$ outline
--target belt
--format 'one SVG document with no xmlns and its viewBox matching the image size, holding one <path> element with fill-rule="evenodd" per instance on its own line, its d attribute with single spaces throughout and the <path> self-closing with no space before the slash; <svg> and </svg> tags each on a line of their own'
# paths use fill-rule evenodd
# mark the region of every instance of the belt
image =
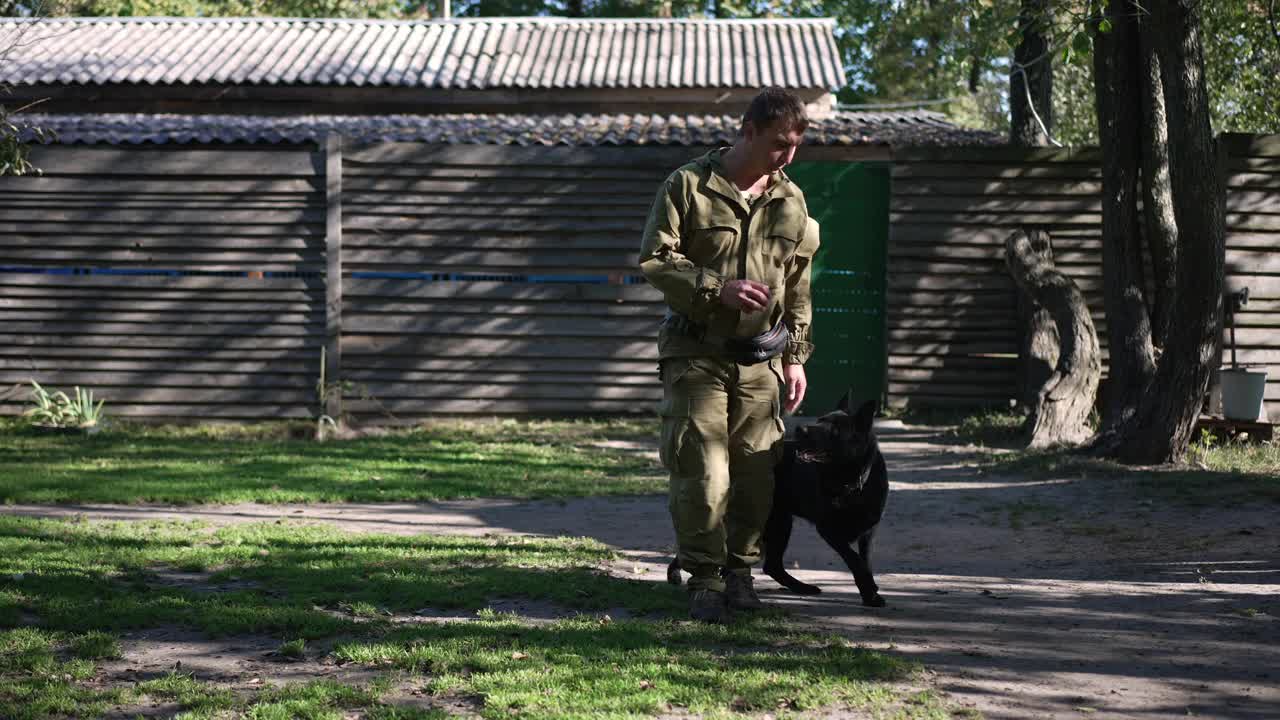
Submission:
<svg viewBox="0 0 1280 720">
<path fill-rule="evenodd" d="M 668 309 L 663 324 L 673 333 L 693 338 L 721 349 L 729 359 L 744 365 L 752 365 L 772 359 L 782 354 L 790 340 L 789 330 L 781 320 L 766 332 L 749 338 L 741 338 L 710 333 L 706 327 Z"/>
</svg>

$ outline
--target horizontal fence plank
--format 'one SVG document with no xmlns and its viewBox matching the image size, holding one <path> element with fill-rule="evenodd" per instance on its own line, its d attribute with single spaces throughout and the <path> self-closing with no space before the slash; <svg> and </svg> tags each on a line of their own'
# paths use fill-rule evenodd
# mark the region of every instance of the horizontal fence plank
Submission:
<svg viewBox="0 0 1280 720">
<path fill-rule="evenodd" d="M 995 198 L 987 196 L 955 197 L 925 195 L 921 196 L 896 196 L 890 203 L 891 212 L 904 214 L 913 213 L 1012 213 L 1021 215 L 1034 214 L 1046 215 L 1060 213 L 1071 215 L 1083 213 L 1101 213 L 1101 198 L 1093 196 L 1068 199 L 1032 198 L 1022 197 Z"/>
<path fill-rule="evenodd" d="M 348 352 L 354 353 L 415 356 L 424 353 L 466 356 L 481 355 L 505 355 L 513 357 L 548 358 L 657 360 L 656 335 L 640 340 L 617 338 L 600 338 L 586 344 L 579 338 L 449 338 L 408 338 L 385 335 L 367 335 L 344 333 L 342 340 L 344 357 Z"/>
<path fill-rule="evenodd" d="M 1078 196 L 1098 197 L 1102 191 L 1101 181 L 1024 178 L 1011 178 L 1002 180 L 962 179 L 944 179 L 899 177 L 894 180 L 893 193 L 895 198 L 914 196 L 960 197 L 973 198 L 1006 196 L 1026 199 L 1043 197 L 1050 198 L 1062 198 Z"/>
<path fill-rule="evenodd" d="M 194 404 L 181 402 L 148 404 L 113 402 L 107 409 L 108 414 L 113 417 L 133 420 L 200 421 L 217 420 L 234 421 L 293 420 L 308 420 L 316 418 L 319 413 L 303 405 L 285 405 L 269 403 L 247 404 L 220 403 Z M 0 403 L 0 415 L 20 415 L 28 406 L 15 403 Z"/>
<path fill-rule="evenodd" d="M 633 338 L 639 336 L 656 337 L 660 317 L 637 318 L 623 317 L 614 318 L 605 324 L 600 318 L 584 315 L 570 316 L 514 318 L 494 317 L 485 318 L 417 315 L 399 316 L 362 315 L 358 322 L 344 322 L 344 333 L 357 334 L 390 334 L 411 337 L 417 335 L 485 336 L 504 337 L 616 338 Z"/>
<path fill-rule="evenodd" d="M 361 398 L 370 397 L 384 403 L 391 400 L 429 399 L 433 400 L 496 399 L 507 398 L 525 400 L 543 399 L 574 400 L 611 400 L 656 401 L 662 397 L 662 383 L 652 382 L 645 385 L 608 385 L 593 383 L 558 382 L 549 384 L 518 382 L 507 384 L 492 382 L 478 384 L 473 381 L 450 383 L 443 380 L 418 383 L 401 382 L 389 383 L 372 381 L 362 382 L 359 393 L 352 393 L 349 397 Z"/>
<path fill-rule="evenodd" d="M 28 223 L 119 224 L 123 225 L 160 224 L 167 226 L 196 225 L 206 226 L 265 225 L 284 225 L 322 222 L 324 216 L 324 208 L 277 208 L 273 210 L 226 208 L 183 209 L 171 207 L 160 207 L 148 209 L 106 208 L 86 208 L 50 209 L 6 206 L 2 212 L 6 223 Z"/>
<path fill-rule="evenodd" d="M 890 172 L 895 184 L 902 179 L 918 180 L 923 179 L 1003 180 L 1019 178 L 1028 179 L 1054 179 L 1100 181 L 1102 173 L 1098 167 L 1085 165 L 1002 165 L 931 163 L 918 162 L 895 162 Z"/>
<path fill-rule="evenodd" d="M 446 217 L 438 216 L 415 218 L 362 216 L 344 217 L 343 228 L 355 230 L 381 230 L 397 232 L 442 231 L 450 230 L 473 233 L 520 234 L 540 232 L 612 230 L 633 230 L 638 233 L 643 229 L 644 217 L 617 219 L 604 218 L 594 219 L 497 219 L 489 220 L 451 216 Z"/>
<path fill-rule="evenodd" d="M 419 248 L 442 249 L 525 251 L 545 250 L 567 252 L 589 252 L 597 250 L 626 250 L 637 253 L 639 245 L 635 234 L 624 232 L 595 233 L 589 232 L 573 234 L 551 233 L 540 235 L 474 236 L 453 232 L 414 233 L 360 232 L 344 232 L 343 250 L 401 249 Z"/>
<path fill-rule="evenodd" d="M 267 278 L 199 277 L 167 277 L 161 276 L 93 274 L 89 275 L 50 275 L 31 273 L 0 273 L 0 287 L 15 286 L 39 287 L 100 288 L 102 292 L 109 292 L 113 289 L 156 291 L 198 291 L 202 292 L 237 291 L 269 291 L 274 292 L 317 291 L 323 299 L 324 280 L 320 278 L 271 277 Z"/>
<path fill-rule="evenodd" d="M 615 374 L 592 372 L 587 374 L 560 370 L 536 372 L 522 369 L 510 372 L 497 372 L 489 370 L 451 372 L 438 370 L 415 372 L 392 368 L 367 369 L 344 367 L 343 372 L 344 382 L 355 383 L 359 392 L 378 384 L 402 384 L 415 385 L 458 384 L 475 386 L 494 385 L 546 384 L 579 389 L 580 393 L 592 388 L 610 386 L 642 386 L 651 390 L 662 387 L 657 375 L 650 367 L 646 372 Z M 417 396 L 407 392 L 404 396 Z"/>
<path fill-rule="evenodd" d="M 617 208 L 624 212 L 646 214 L 653 202 L 653 186 L 645 190 L 620 188 L 615 192 L 604 193 L 600 187 L 593 187 L 594 192 L 572 193 L 572 198 L 561 194 L 497 192 L 492 188 L 442 193 L 423 192 L 411 194 L 402 192 L 372 193 L 349 192 L 343 195 L 344 214 L 413 214 L 436 213 L 455 208 L 505 208 L 535 213 L 592 213 L 604 208 Z"/>
<path fill-rule="evenodd" d="M 146 249 L 219 251 L 233 252 L 248 251 L 279 253 L 291 251 L 324 252 L 324 245 L 315 237 L 245 237 L 223 236 L 148 236 L 112 234 L 102 235 L 76 233 L 68 235 L 0 234 L 0 248 L 21 247 L 122 249 L 142 250 Z"/>
<path fill-rule="evenodd" d="M 635 360 L 602 358 L 539 358 L 518 356 L 462 357 L 451 355 L 434 356 L 426 355 L 404 356 L 388 356 L 380 354 L 344 352 L 344 373 L 382 373 L 386 372 L 409 373 L 524 373 L 532 375 L 567 374 L 618 377 L 639 377 L 647 374 L 652 378 L 657 378 L 657 365 L 655 360 Z"/>
<path fill-rule="evenodd" d="M 388 142 L 373 145 L 344 148 L 344 173 L 350 169 L 381 163 L 401 167 L 419 164 L 425 165 L 490 166 L 552 165 L 558 167 L 588 167 L 605 166 L 666 168 L 668 172 L 706 152 L 703 148 L 648 146 L 622 147 L 518 147 L 494 145 L 454 145 L 408 142 Z"/>
<path fill-rule="evenodd" d="M 459 178 L 430 178 L 413 171 L 399 177 L 380 170 L 376 175 L 344 175 L 344 185 L 350 185 L 346 190 L 354 194 L 358 202 L 418 202 L 420 198 L 435 196 L 467 196 L 484 202 L 493 197 L 509 197 L 526 201 L 536 199 L 567 204 L 582 196 L 598 203 L 610 197 L 626 198 L 628 203 L 646 199 L 651 203 L 667 173 L 655 174 L 647 177 L 621 180 L 601 179 L 571 171 L 563 177 L 555 179 L 529 179 L 516 177 L 471 179 Z"/>
<path fill-rule="evenodd" d="M 638 248 L 626 251 L 600 250 L 585 252 L 561 252 L 547 251 L 507 252 L 447 249 L 443 250 L 422 249 L 382 250 L 343 250 L 343 265 L 412 267 L 422 272 L 437 268 L 455 272 L 462 268 L 472 272 L 479 272 L 489 268 L 506 268 L 516 270 L 531 270 L 551 267 L 585 271 L 603 268 L 619 268 L 638 273 Z"/>
<path fill-rule="evenodd" d="M 310 303 L 285 303 L 263 300 L 250 303 L 230 302 L 219 302 L 216 298 L 206 299 L 153 300 L 137 298 L 118 299 L 113 296 L 105 297 L 94 295 L 68 296 L 64 295 L 20 295 L 5 293 L 0 299 L 0 309 L 54 310 L 67 312 L 94 311 L 124 311 L 191 314 L 212 313 L 223 315 L 230 313 L 252 316 L 272 316 L 283 313 L 314 313 L 322 316 L 323 312 Z"/>
<path fill-rule="evenodd" d="M 30 373 L 38 380 L 43 372 L 128 372 L 188 375 L 221 374 L 303 374 L 314 375 L 319 367 L 317 362 L 286 361 L 208 360 L 202 355 L 189 355 L 170 358 L 150 354 L 134 359 L 117 359 L 99 356 L 96 352 L 93 358 L 78 357 L 34 356 L 10 357 L 0 356 L 0 371 Z"/>
<path fill-rule="evenodd" d="M 153 324 L 172 325 L 176 322 L 187 324 L 215 324 L 229 327 L 248 326 L 253 327 L 270 325 L 299 326 L 323 324 L 324 316 L 322 310 L 306 313 L 260 313 L 236 315 L 216 312 L 206 313 L 180 311 L 176 312 L 131 312 L 119 310 L 89 310 L 83 309 L 65 310 L 7 309 L 0 304 L 0 322 L 11 323 L 41 321 L 49 321 L 53 323 Z"/>
<path fill-rule="evenodd" d="M 37 376 L 23 371 L 0 370 L 0 385 L 29 382 L 32 378 L 47 388 L 64 389 L 69 386 L 79 386 L 93 389 L 95 394 L 110 399 L 117 388 L 131 390 L 161 388 L 224 388 L 300 390 L 315 394 L 315 379 L 308 374 L 296 375 L 277 373 L 240 374 L 185 373 L 146 371 L 118 372 L 102 371 L 79 371 L 56 369 L 46 371 Z"/>
<path fill-rule="evenodd" d="M 81 232 L 106 235 L 179 236 L 190 234 L 209 236 L 235 235 L 244 237 L 305 236 L 323 236 L 323 224 L 281 224 L 249 223 L 237 225 L 226 225 L 199 223 L 184 225 L 164 224 L 152 222 L 128 223 L 109 223 L 97 222 L 75 223 L 41 222 L 12 222 L 0 214 L 0 234 L 64 234 L 70 232 Z"/>
<path fill-rule="evenodd" d="M 343 278 L 344 299 L 363 297 L 378 297 L 400 299 L 420 298 L 490 299 L 563 302 L 569 301 L 652 302 L 663 300 L 661 293 L 649 285 L 523 284 L 479 281 L 439 283 L 414 280 Z"/>
<path fill-rule="evenodd" d="M 529 317 L 584 316 L 602 319 L 617 317 L 648 318 L 662 319 L 666 305 L 651 303 L 621 303 L 613 302 L 579 303 L 568 305 L 551 302 L 527 303 L 491 302 L 493 303 L 455 301 L 446 299 L 418 303 L 398 302 L 389 298 L 375 300 L 365 299 L 344 305 L 344 324 L 349 317 L 356 328 L 360 326 L 362 318 L 392 315 L 400 316 L 427 317 L 442 315 L 483 315 L 497 317 Z"/>
<path fill-rule="evenodd" d="M 102 348 L 117 348 L 126 343 L 131 348 L 141 349 L 161 348 L 190 350 L 251 350 L 310 349 L 318 353 L 323 344 L 323 334 L 311 333 L 294 333 L 290 336 L 195 334 L 183 336 L 177 335 L 154 335 L 129 332 L 122 334 L 109 334 L 82 333 L 75 335 L 74 342 L 81 352 L 92 350 L 95 354 L 102 353 Z M 50 346 L 65 347 L 69 343 L 66 330 L 59 330 L 58 335 L 27 331 L 15 332 L 7 324 L 0 328 L 0 345 L 8 345 L 14 348 L 44 348 Z"/>
<path fill-rule="evenodd" d="M 79 264 L 93 266 L 105 266 L 165 263 L 181 267 L 189 266 L 210 269 L 212 265 L 224 266 L 228 269 L 236 269 L 242 266 L 265 269 L 257 266 L 273 265 L 285 270 L 292 265 L 313 265 L 324 260 L 320 252 L 281 252 L 261 251 L 235 252 L 212 249 L 205 252 L 195 252 L 182 248 L 155 247 L 117 250 L 102 248 L 53 248 L 28 246 L 20 247 L 6 246 L 0 243 L 0 263 L 38 263 Z"/>
<path fill-rule="evenodd" d="M 528 415 L 577 416 L 593 414 L 628 414 L 651 416 L 656 412 L 656 402 L 628 400 L 598 400 L 589 398 L 569 399 L 455 399 L 371 401 L 358 398 L 345 398 L 344 409 L 361 420 L 392 424 L 423 418 L 455 415 L 510 416 Z"/>
<path fill-rule="evenodd" d="M 662 181 L 676 166 L 635 166 L 606 164 L 598 166 L 565 166 L 554 164 L 525 164 L 499 163 L 487 165 L 436 163 L 414 165 L 414 177 L 436 179 L 491 180 L 499 182 L 512 179 L 522 179 L 549 182 L 567 179 L 578 180 L 588 178 L 602 182 L 612 180 L 629 181 L 639 180 L 647 182 L 655 178 Z M 349 179 L 356 184 L 351 187 L 364 187 L 364 183 L 374 182 L 385 175 L 386 163 L 368 164 L 350 161 L 344 171 L 344 180 Z"/>
<path fill-rule="evenodd" d="M 318 152 L 275 146 L 258 146 L 243 149 L 221 148 L 214 150 L 192 149 L 180 146 L 138 147 L 52 145 L 37 145 L 30 148 L 29 160 L 47 176 L 158 176 L 196 175 L 201 176 L 276 176 L 315 177 L 323 174 Z"/>
<path fill-rule="evenodd" d="M 210 177 L 202 175 L 136 176 L 125 174 L 112 174 L 106 183 L 102 176 L 94 175 L 44 175 L 0 176 L 0 193 L 38 193 L 44 196 L 78 196 L 125 199 L 148 196 L 197 199 L 206 198 L 212 195 L 235 195 L 251 199 L 279 195 L 314 196 L 319 203 L 318 193 L 324 189 L 319 176 L 302 178 L 276 177 L 237 177 L 233 175 Z"/>
</svg>

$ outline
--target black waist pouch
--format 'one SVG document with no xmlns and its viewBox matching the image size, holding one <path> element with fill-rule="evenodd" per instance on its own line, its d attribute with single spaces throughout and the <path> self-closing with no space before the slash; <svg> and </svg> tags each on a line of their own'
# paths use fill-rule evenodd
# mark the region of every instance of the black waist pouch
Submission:
<svg viewBox="0 0 1280 720">
<path fill-rule="evenodd" d="M 779 321 L 769 330 L 759 335 L 745 339 L 731 338 L 724 341 L 724 349 L 729 358 L 740 364 L 747 365 L 752 365 L 770 360 L 782 354 L 790 340 L 789 330 L 783 322 Z"/>
</svg>

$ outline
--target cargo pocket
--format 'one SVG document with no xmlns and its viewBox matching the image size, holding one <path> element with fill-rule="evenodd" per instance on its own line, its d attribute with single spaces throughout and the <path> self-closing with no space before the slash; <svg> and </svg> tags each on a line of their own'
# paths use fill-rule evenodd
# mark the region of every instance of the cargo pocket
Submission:
<svg viewBox="0 0 1280 720">
<path fill-rule="evenodd" d="M 689 360 L 682 358 L 671 358 L 661 361 L 661 373 L 664 386 L 664 395 L 659 411 L 661 422 L 661 432 L 659 448 L 659 459 L 664 468 L 675 475 L 680 473 L 679 457 L 690 428 L 690 401 L 687 389 L 681 381 L 688 371 L 691 364 Z"/>
<path fill-rule="evenodd" d="M 784 451 L 785 423 L 782 416 L 782 411 L 786 390 L 786 383 L 783 375 L 781 358 L 774 358 L 769 361 L 769 367 L 779 384 L 779 390 L 775 398 L 772 409 L 776 432 L 776 438 L 772 447 L 775 463 L 782 462 Z"/>
</svg>

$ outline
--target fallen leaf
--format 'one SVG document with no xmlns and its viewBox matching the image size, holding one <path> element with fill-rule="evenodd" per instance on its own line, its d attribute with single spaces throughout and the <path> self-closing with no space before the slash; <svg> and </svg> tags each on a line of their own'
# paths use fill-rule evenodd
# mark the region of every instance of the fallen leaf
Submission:
<svg viewBox="0 0 1280 720">
<path fill-rule="evenodd" d="M 511 658 L 514 660 L 521 660 L 528 659 L 529 655 L 525 653 L 516 651 L 511 654 Z"/>
</svg>

